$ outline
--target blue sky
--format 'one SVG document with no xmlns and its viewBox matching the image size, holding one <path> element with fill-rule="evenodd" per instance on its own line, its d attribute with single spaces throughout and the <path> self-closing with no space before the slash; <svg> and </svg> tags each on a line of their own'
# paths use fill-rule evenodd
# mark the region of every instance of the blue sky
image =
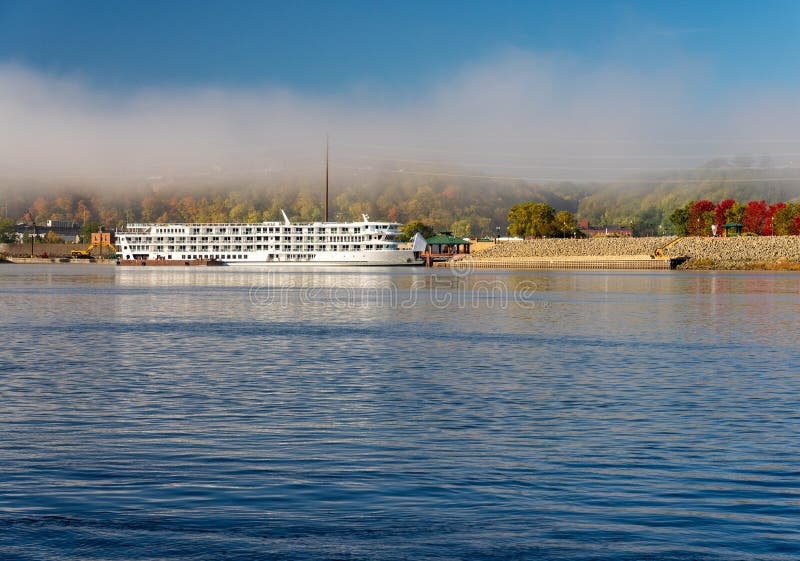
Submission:
<svg viewBox="0 0 800 561">
<path fill-rule="evenodd" d="M 713 158 L 749 155 L 793 166 L 800 158 L 800 1 L 478 1 L 285 1 L 176 1 L 0 0 L 0 118 L 6 134 L 0 136 L 0 175 L 133 173 L 145 176 L 178 173 L 222 173 L 239 169 L 263 173 L 321 165 L 321 140 L 330 133 L 340 173 L 356 173 L 392 162 L 397 171 L 456 164 L 467 173 L 489 173 L 534 181 L 589 180 L 697 166 Z"/>
<path fill-rule="evenodd" d="M 82 0 L 24 0 L 0 2 L 0 59 L 49 73 L 81 75 L 101 87 L 136 87 L 162 85 L 280 86 L 308 92 L 328 93 L 361 86 L 390 91 L 413 91 L 468 63 L 509 48 L 565 54 L 585 64 L 610 63 L 647 71 L 687 59 L 702 63 L 716 89 L 754 85 L 796 86 L 800 77 L 800 1 L 757 1 L 753 0 L 604 2 L 598 1 L 336 1 L 237 1 L 233 2 Z"/>
</svg>

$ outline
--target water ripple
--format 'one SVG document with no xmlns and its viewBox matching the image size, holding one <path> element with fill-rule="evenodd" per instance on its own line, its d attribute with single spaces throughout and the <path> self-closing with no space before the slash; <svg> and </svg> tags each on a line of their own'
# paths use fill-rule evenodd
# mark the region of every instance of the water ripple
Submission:
<svg viewBox="0 0 800 561">
<path fill-rule="evenodd" d="M 15 266 L 0 278 L 2 356 L 0 367 L 0 549 L 3 559 L 325 559 L 786 560 L 800 558 L 799 379 L 800 352 L 795 336 L 800 309 L 796 277 L 784 275 L 729 275 L 511 272 L 458 280 L 446 286 L 459 306 L 432 306 L 425 298 L 409 307 L 387 305 L 368 295 L 344 309 L 332 302 L 303 302 L 298 285 L 358 288 L 365 282 L 393 282 L 405 296 L 421 281 L 427 291 L 439 281 L 417 271 L 341 272 L 284 272 L 267 278 L 258 271 L 85 271 L 81 268 Z M 486 279 L 537 285 L 536 300 L 498 307 L 493 298 L 463 298 Z M 278 294 L 292 293 L 277 306 L 252 301 L 251 287 L 268 285 Z"/>
</svg>

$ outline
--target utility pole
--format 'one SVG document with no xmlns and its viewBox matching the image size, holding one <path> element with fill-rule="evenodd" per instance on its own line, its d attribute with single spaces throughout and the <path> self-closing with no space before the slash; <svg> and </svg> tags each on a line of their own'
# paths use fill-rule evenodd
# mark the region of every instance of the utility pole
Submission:
<svg viewBox="0 0 800 561">
<path fill-rule="evenodd" d="M 328 223 L 329 207 L 329 137 L 326 133 L 326 159 L 325 182 L 325 194 L 324 217 L 324 222 Z"/>
</svg>

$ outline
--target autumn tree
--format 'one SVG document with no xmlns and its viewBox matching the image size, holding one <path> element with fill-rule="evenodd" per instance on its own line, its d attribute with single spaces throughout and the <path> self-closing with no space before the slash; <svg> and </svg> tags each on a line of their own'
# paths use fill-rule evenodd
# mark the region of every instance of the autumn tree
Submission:
<svg viewBox="0 0 800 561">
<path fill-rule="evenodd" d="M 48 200 L 40 196 L 30 205 L 29 210 L 33 220 L 40 224 L 45 222 L 51 218 L 51 206 Z"/>
<path fill-rule="evenodd" d="M 745 231 L 753 234 L 760 235 L 764 235 L 764 229 L 767 212 L 766 202 L 762 200 L 763 201 L 751 201 L 747 203 L 742 221 Z"/>
<path fill-rule="evenodd" d="M 726 213 L 736 204 L 736 201 L 732 199 L 725 199 L 718 204 L 715 209 L 715 222 L 717 226 L 719 232 L 721 232 L 723 227 L 727 222 L 727 217 Z"/>
<path fill-rule="evenodd" d="M 711 201 L 705 200 L 700 200 L 692 205 L 689 212 L 687 227 L 687 234 L 696 236 L 707 235 L 711 233 L 711 226 L 714 222 L 714 216 L 715 206 Z"/>
<path fill-rule="evenodd" d="M 82 199 L 78 201 L 74 215 L 74 220 L 81 220 L 82 222 L 86 222 L 94 217 L 90 207 L 91 206 L 89 202 Z"/>
<path fill-rule="evenodd" d="M 165 211 L 165 204 L 154 194 L 143 197 L 141 204 L 141 217 L 144 222 L 156 222 L 159 216 L 161 216 Z"/>
<path fill-rule="evenodd" d="M 775 235 L 796 235 L 800 234 L 800 204 L 796 203 L 789 203 L 773 212 L 771 225 Z"/>
<path fill-rule="evenodd" d="M 299 220 L 312 222 L 323 219 L 324 209 L 324 203 L 321 203 L 318 199 L 307 193 L 299 193 L 296 198 L 293 205 L 296 213 L 299 215 Z"/>
</svg>

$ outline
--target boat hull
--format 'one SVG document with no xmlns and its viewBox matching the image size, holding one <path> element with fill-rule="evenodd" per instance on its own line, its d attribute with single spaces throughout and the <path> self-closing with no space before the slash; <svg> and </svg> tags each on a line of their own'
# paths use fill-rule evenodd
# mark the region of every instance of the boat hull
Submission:
<svg viewBox="0 0 800 561">
<path fill-rule="evenodd" d="M 312 256 L 302 256 L 298 258 L 293 258 L 286 256 L 281 256 L 270 258 L 266 252 L 254 252 L 248 255 L 248 259 L 240 260 L 221 260 L 228 265 L 314 265 L 337 266 L 401 266 L 418 265 L 423 262 L 415 258 L 414 252 L 403 250 L 379 250 L 377 251 L 340 252 L 319 252 Z"/>
</svg>

